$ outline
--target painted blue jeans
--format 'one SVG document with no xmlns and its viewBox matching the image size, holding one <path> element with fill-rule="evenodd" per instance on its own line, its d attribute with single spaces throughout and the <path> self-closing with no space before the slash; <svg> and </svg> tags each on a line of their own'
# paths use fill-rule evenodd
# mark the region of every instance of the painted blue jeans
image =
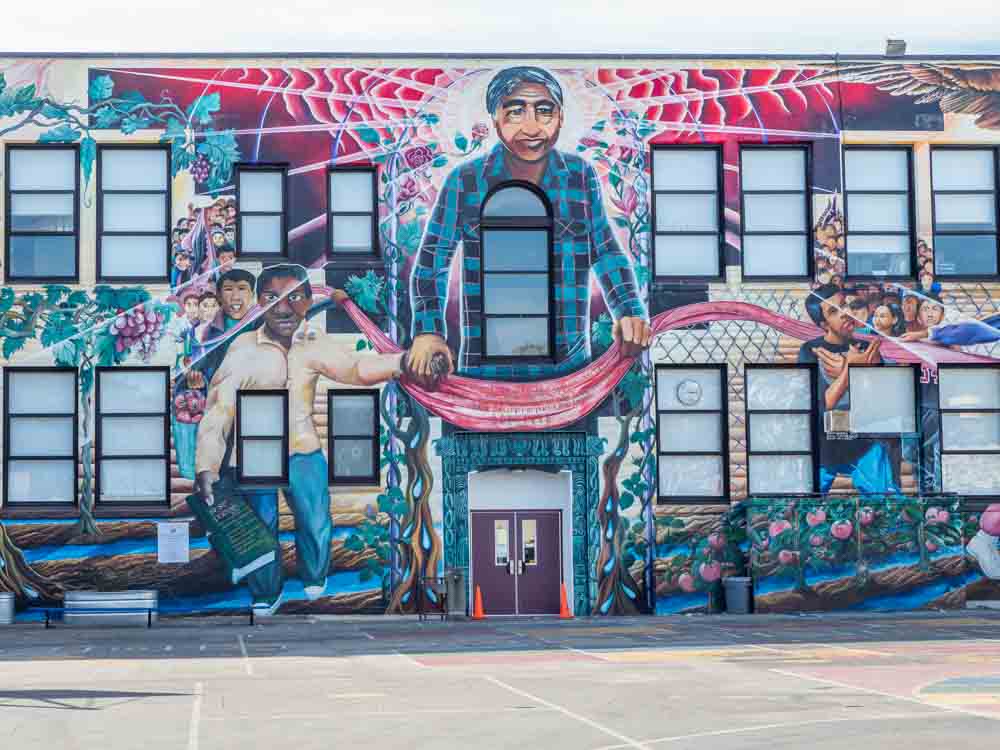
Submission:
<svg viewBox="0 0 1000 750">
<path fill-rule="evenodd" d="M 856 463 L 830 466 L 821 466 L 819 474 L 819 493 L 827 493 L 837 476 L 844 475 L 851 477 L 856 492 L 879 494 L 899 493 L 890 459 L 883 444 L 877 441 Z"/>
<path fill-rule="evenodd" d="M 332 521 L 330 515 L 330 501 L 327 482 L 328 466 L 322 450 L 307 454 L 294 454 L 290 457 L 289 470 L 290 483 L 285 493 L 295 519 L 295 538 L 298 575 L 304 586 L 325 586 L 331 560 Z M 246 576 L 248 585 L 253 601 L 273 602 L 279 595 L 282 587 L 281 556 L 279 543 L 275 561 Z M 278 539 L 278 498 L 276 489 L 261 490 L 241 490 L 243 496 L 274 535 Z"/>
</svg>

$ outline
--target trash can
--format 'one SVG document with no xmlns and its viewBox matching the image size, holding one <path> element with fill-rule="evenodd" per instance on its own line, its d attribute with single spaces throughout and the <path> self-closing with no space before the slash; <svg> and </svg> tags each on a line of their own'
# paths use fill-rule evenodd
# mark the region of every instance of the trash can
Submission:
<svg viewBox="0 0 1000 750">
<path fill-rule="evenodd" d="M 729 613 L 738 614 L 748 614 L 752 612 L 753 599 L 751 577 L 727 577 L 724 581 L 726 608 Z"/>
<path fill-rule="evenodd" d="M 14 623 L 14 618 L 15 598 L 13 593 L 5 592 L 0 592 L 0 625 L 10 625 Z"/>
<path fill-rule="evenodd" d="M 464 569 L 455 567 L 445 569 L 445 574 L 447 597 L 448 615 L 466 616 L 468 605 L 466 578 Z"/>
</svg>

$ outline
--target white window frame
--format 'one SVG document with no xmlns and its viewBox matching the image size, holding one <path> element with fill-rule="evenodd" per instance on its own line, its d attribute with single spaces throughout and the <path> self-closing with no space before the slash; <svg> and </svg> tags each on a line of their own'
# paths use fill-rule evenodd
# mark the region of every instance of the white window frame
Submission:
<svg viewBox="0 0 1000 750">
<path fill-rule="evenodd" d="M 956 492 L 977 497 L 1000 496 L 1000 487 L 994 492 L 979 493 L 971 492 L 967 489 L 957 490 L 951 490 L 945 484 L 944 460 L 947 455 L 966 456 L 1000 456 L 1000 449 L 958 449 L 952 450 L 948 448 L 945 439 L 944 418 L 946 414 L 980 413 L 991 414 L 1000 417 L 1000 408 L 972 407 L 968 408 L 952 407 L 943 407 L 941 400 L 941 381 L 946 378 L 948 372 L 958 370 L 987 370 L 996 371 L 1000 370 L 1000 366 L 984 364 L 973 365 L 939 365 L 938 370 L 939 443 L 941 458 L 941 492 Z"/>
<path fill-rule="evenodd" d="M 264 261 L 273 260 L 285 260 L 288 256 L 288 193 L 287 164 L 260 163 L 248 164 L 244 163 L 237 165 L 235 172 L 235 190 L 237 213 L 235 230 L 237 255 L 242 259 L 252 259 Z M 280 209 L 273 211 L 248 211 L 243 208 L 240 191 L 240 178 L 243 173 L 275 173 L 280 176 L 281 190 Z M 254 216 L 277 216 L 280 220 L 280 247 L 274 252 L 246 251 L 243 246 L 243 218 Z"/>
<path fill-rule="evenodd" d="M 328 447 L 329 479 L 331 485 L 347 485 L 380 486 L 379 423 L 379 405 L 380 391 L 373 389 L 328 389 Z M 337 427 L 334 423 L 334 401 L 341 397 L 366 397 L 371 400 L 373 409 L 372 428 L 370 434 L 335 434 Z M 371 441 L 372 455 L 372 472 L 365 475 L 355 475 L 338 473 L 335 457 L 335 445 L 338 440 L 349 440 L 353 441 L 366 440 Z"/>
<path fill-rule="evenodd" d="M 910 365 L 883 364 L 879 365 L 852 365 L 849 369 L 849 376 L 851 423 L 851 433 L 866 436 L 897 438 L 901 436 L 912 435 L 918 433 L 920 425 L 918 412 L 920 392 L 917 382 L 917 368 Z M 868 370 L 881 372 L 894 371 L 903 373 L 912 379 L 914 400 L 911 406 L 914 431 L 878 431 L 872 432 L 854 430 L 854 418 L 859 402 L 855 397 L 856 393 L 853 389 L 853 378 L 859 372 Z"/>
<path fill-rule="evenodd" d="M 378 204 L 378 190 L 377 171 L 375 167 L 363 166 L 352 166 L 350 167 L 331 167 L 327 173 L 327 189 L 328 193 L 327 210 L 327 243 L 330 259 L 349 261 L 356 259 L 371 259 L 379 257 Z M 332 183 L 339 174 L 369 174 L 371 182 L 371 204 L 369 210 L 363 211 L 340 210 L 335 204 L 333 197 Z M 371 235 L 371 242 L 368 251 L 337 250 L 334 218 L 338 216 L 360 216 L 369 218 Z"/>
<path fill-rule="evenodd" d="M 237 468 L 237 480 L 239 484 L 276 486 L 274 485 L 287 485 L 289 476 L 289 395 L 287 390 L 272 389 L 258 390 L 241 389 L 237 393 L 237 402 L 235 418 L 235 425 Z M 241 413 L 247 406 L 247 401 L 256 397 L 272 398 L 279 397 L 283 400 L 282 413 L 282 432 L 280 436 L 272 435 L 244 434 L 242 427 Z M 258 441 L 262 440 L 280 442 L 281 448 L 282 469 L 281 474 L 272 476 L 255 475 L 249 476 L 244 472 L 244 443 L 249 440 Z"/>
</svg>

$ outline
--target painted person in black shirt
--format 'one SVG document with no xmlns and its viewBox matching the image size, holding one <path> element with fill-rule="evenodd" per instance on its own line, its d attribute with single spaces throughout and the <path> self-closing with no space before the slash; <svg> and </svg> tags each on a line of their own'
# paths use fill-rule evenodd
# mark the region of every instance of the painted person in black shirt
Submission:
<svg viewBox="0 0 1000 750">
<path fill-rule="evenodd" d="M 824 329 L 824 335 L 801 344 L 798 357 L 799 363 L 817 365 L 818 430 L 820 454 L 819 492 L 827 493 L 837 476 L 850 476 L 855 490 L 862 493 L 899 493 L 898 452 L 882 440 L 857 437 L 847 440 L 828 439 L 825 429 L 824 415 L 828 411 L 846 411 L 850 409 L 849 372 L 850 365 L 867 366 L 881 364 L 878 339 L 870 344 L 852 339 L 858 321 L 849 314 L 843 290 L 832 284 L 825 284 L 813 291 L 806 302 L 806 309 L 814 323 Z"/>
</svg>

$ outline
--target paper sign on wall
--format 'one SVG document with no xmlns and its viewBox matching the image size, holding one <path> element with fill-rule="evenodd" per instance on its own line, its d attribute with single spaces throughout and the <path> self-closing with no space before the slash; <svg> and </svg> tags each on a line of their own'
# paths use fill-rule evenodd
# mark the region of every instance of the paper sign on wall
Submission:
<svg viewBox="0 0 1000 750">
<path fill-rule="evenodd" d="M 157 526 L 157 547 L 159 563 L 186 563 L 190 560 L 189 537 L 189 524 L 185 522 L 159 522 Z"/>
</svg>

